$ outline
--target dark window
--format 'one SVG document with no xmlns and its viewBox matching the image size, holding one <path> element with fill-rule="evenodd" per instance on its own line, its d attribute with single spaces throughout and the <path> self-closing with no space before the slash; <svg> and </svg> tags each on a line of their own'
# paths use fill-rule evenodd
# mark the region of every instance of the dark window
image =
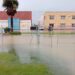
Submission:
<svg viewBox="0 0 75 75">
<path fill-rule="evenodd" d="M 64 16 L 61 16 L 62 21 L 63 20 L 67 17 L 63 15 Z"/>
<path fill-rule="evenodd" d="M 53 30 L 54 24 L 49 24 L 48 30 L 51 31 Z"/>
<path fill-rule="evenodd" d="M 49 17 L 52 21 L 54 18 L 54 16 L 52 15 Z"/>
<path fill-rule="evenodd" d="M 72 19 L 75 19 L 75 16 L 72 16 Z"/>
<path fill-rule="evenodd" d="M 75 23 L 74 24 L 73 22 L 72 27 L 75 27 Z"/>
</svg>

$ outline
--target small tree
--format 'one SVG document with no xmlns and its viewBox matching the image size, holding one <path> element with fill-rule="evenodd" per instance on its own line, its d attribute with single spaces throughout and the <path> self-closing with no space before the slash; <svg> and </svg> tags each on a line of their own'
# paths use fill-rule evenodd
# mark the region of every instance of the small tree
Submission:
<svg viewBox="0 0 75 75">
<path fill-rule="evenodd" d="M 13 32 L 13 16 L 18 12 L 16 11 L 18 7 L 18 1 L 16 0 L 3 0 L 3 8 L 4 6 L 7 14 L 7 15 L 11 17 L 11 32 Z"/>
</svg>

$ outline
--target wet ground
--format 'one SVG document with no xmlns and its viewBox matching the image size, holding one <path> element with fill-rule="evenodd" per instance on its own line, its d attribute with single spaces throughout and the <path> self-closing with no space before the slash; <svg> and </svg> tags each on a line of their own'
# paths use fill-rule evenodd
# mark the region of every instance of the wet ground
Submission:
<svg viewBox="0 0 75 75">
<path fill-rule="evenodd" d="M 21 63 L 31 63 L 31 57 L 35 57 L 40 59 L 39 60 L 43 63 L 47 64 L 49 68 L 50 67 L 53 71 L 54 75 L 75 75 L 75 35 L 50 35 L 44 34 L 46 35 L 40 34 L 42 35 L 38 34 L 27 34 L 19 35 L 15 36 L 5 35 L 0 34 L 0 51 L 2 52 L 4 52 L 2 51 L 7 52 L 12 49 L 15 49 L 18 56 L 19 56 Z"/>
</svg>

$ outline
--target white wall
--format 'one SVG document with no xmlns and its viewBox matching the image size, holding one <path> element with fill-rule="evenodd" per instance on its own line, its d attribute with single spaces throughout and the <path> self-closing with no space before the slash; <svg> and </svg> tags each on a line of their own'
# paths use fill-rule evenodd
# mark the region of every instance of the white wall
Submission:
<svg viewBox="0 0 75 75">
<path fill-rule="evenodd" d="M 20 30 L 21 32 L 30 31 L 31 24 L 31 20 L 21 20 L 20 23 Z"/>
<path fill-rule="evenodd" d="M 0 20 L 0 28 L 4 28 L 8 27 L 8 20 Z"/>
<path fill-rule="evenodd" d="M 20 30 L 21 32 L 30 31 L 31 24 L 31 20 L 20 20 Z M 0 20 L 0 31 L 3 27 L 4 28 L 8 27 L 8 20 Z"/>
<path fill-rule="evenodd" d="M 8 27 L 8 20 L 0 20 L 0 33 L 4 33 L 4 28 Z"/>
</svg>

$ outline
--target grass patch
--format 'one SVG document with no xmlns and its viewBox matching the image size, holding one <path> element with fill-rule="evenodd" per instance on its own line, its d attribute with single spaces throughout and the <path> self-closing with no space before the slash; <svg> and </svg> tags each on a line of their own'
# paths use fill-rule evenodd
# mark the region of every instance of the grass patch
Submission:
<svg viewBox="0 0 75 75">
<path fill-rule="evenodd" d="M 47 32 L 45 33 L 44 34 L 56 35 L 75 35 L 75 32 Z"/>
<path fill-rule="evenodd" d="M 35 56 L 31 56 L 31 59 L 32 63 L 40 63 L 40 62 L 39 58 Z"/>
<path fill-rule="evenodd" d="M 36 32 L 25 32 L 21 34 L 43 34 L 56 35 L 75 35 L 75 32 L 53 32 L 55 31 L 47 32 L 38 32 L 34 31 Z"/>
<path fill-rule="evenodd" d="M 18 59 L 16 57 L 13 53 L 0 53 L 0 75 L 52 75 L 52 72 L 48 72 L 48 68 L 43 64 L 23 64 L 19 63 Z"/>
<path fill-rule="evenodd" d="M 12 64 L 16 63 L 14 64 L 19 63 L 19 61 L 15 55 L 14 54 L 6 53 L 0 53 L 0 64 Z"/>
<path fill-rule="evenodd" d="M 69 34 L 75 34 L 75 32 L 64 32 L 66 31 L 60 32 L 56 32 L 52 31 L 51 34 L 56 35 L 56 34 L 59 35 L 66 35 L 64 34 L 69 35 L 67 34 L 71 35 Z"/>
<path fill-rule="evenodd" d="M 0 65 L 0 75 L 53 75 L 47 71 L 49 70 L 45 67 L 45 66 L 41 64 L 36 64 L 38 65 L 34 64 L 21 64 L 17 65 Z"/>
<path fill-rule="evenodd" d="M 21 35 L 21 32 L 11 32 L 8 34 L 15 35 Z"/>
<path fill-rule="evenodd" d="M 8 53 L 12 54 L 16 56 L 17 56 L 16 53 L 15 49 L 14 48 L 10 50 L 9 51 Z"/>
<path fill-rule="evenodd" d="M 33 32 L 21 32 L 23 33 L 19 32 L 15 32 L 3 33 L 7 35 L 7 34 L 10 35 L 8 34 L 12 35 L 16 35 L 27 34 L 43 34 L 56 35 L 75 35 L 75 32 L 68 32 L 62 31 L 64 32 L 59 31 L 61 32 L 49 31 L 42 31 L 44 32 L 37 31 L 39 32 L 35 31 Z"/>
</svg>

